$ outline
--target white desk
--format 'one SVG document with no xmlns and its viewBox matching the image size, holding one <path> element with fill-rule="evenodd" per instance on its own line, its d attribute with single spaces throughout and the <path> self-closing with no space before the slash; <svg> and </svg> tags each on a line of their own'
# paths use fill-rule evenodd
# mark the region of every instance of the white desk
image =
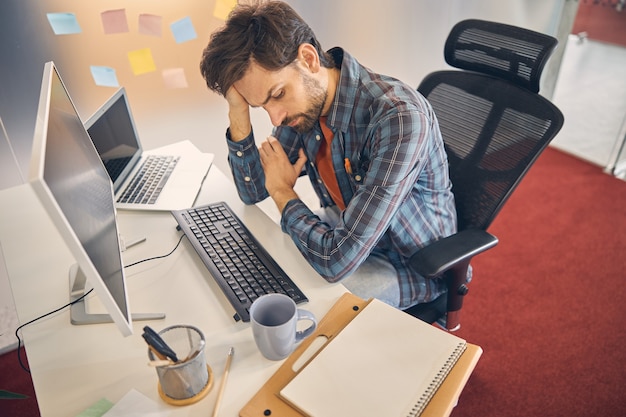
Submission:
<svg viewBox="0 0 626 417">
<path fill-rule="evenodd" d="M 167 258 L 149 262 L 126 269 L 131 310 L 137 312 L 165 312 L 166 320 L 134 323 L 134 335 L 124 339 L 114 324 L 70 326 L 68 309 L 24 328 L 23 334 L 37 398 L 42 416 L 74 416 L 103 397 L 116 403 L 133 388 L 151 398 L 175 416 L 206 416 L 212 413 L 229 346 L 234 346 L 236 352 L 221 407 L 221 416 L 235 417 L 243 406 L 275 371 L 281 362 L 265 360 L 256 349 L 248 323 L 236 322 L 232 319 L 233 310 L 212 279 L 189 243 L 185 239 L 176 252 Z M 67 303 L 69 294 L 68 270 L 74 260 L 29 187 L 25 185 L 0 192 L 0 236 L 21 324 Z M 207 340 L 206 356 L 216 378 L 214 387 L 206 398 L 191 406 L 176 407 L 165 404 L 158 395 L 156 370 L 147 366 L 147 347 L 140 333 L 146 323 L 157 330 L 173 324 L 190 324 L 202 329 Z M 310 299 L 309 303 L 301 305 L 321 318 L 345 290 L 344 286 L 327 284 L 308 264 L 298 252 L 288 236 L 256 206 L 245 206 L 240 200 L 230 179 L 214 166 L 210 170 L 197 204 L 225 200 L 243 220 L 252 232 Z M 180 235 L 175 229 L 176 223 L 170 213 L 156 213 L 119 211 L 119 232 L 127 239 L 145 235 L 147 241 L 128 250 L 123 256 L 126 264 L 149 257 L 168 253 L 175 245 Z M 90 296 L 91 311 L 102 312 L 96 296 Z"/>
</svg>

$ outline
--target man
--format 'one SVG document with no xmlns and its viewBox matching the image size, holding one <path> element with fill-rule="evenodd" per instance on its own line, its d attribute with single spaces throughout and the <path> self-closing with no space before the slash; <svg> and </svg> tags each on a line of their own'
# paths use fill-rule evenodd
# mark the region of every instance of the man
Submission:
<svg viewBox="0 0 626 417">
<path fill-rule="evenodd" d="M 375 73 L 360 64 L 347 52 L 340 48 L 324 51 L 312 30 L 289 5 L 277 0 L 254 5 L 239 5 L 233 10 L 224 27 L 213 33 L 202 57 L 201 70 L 209 88 L 225 97 L 229 105 L 229 127 L 226 134 L 229 151 L 229 162 L 240 197 L 246 204 L 253 204 L 271 196 L 281 214 L 281 226 L 315 270 L 329 282 L 341 281 L 352 292 L 364 298 L 376 297 L 401 309 L 433 300 L 446 291 L 442 280 L 426 280 L 408 266 L 408 258 L 427 243 L 456 232 L 456 216 L 443 143 L 433 110 L 424 98 L 412 88 L 392 78 Z M 256 146 L 250 119 L 250 107 L 263 107 L 275 128 L 272 135 L 260 147 Z M 324 210 L 314 212 L 300 200 L 294 190 L 295 181 L 303 172 L 308 175 Z"/>
</svg>

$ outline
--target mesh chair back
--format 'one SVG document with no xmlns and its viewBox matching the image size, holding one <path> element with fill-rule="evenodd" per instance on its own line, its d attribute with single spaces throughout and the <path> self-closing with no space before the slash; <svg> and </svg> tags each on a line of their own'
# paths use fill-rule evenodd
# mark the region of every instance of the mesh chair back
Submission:
<svg viewBox="0 0 626 417">
<path fill-rule="evenodd" d="M 509 81 L 535 93 L 539 92 L 541 73 L 549 57 L 557 44 L 557 40 L 550 36 L 519 27 L 499 23 L 472 19 L 459 22 L 454 26 L 447 39 L 444 49 L 444 56 L 447 63 L 456 68 L 492 75 Z"/>
<path fill-rule="evenodd" d="M 470 71 L 449 70 L 432 73 L 423 80 L 418 89 L 431 103 L 437 116 L 448 155 L 451 180 L 456 201 L 459 229 L 477 228 L 486 230 L 519 182 L 536 159 L 562 127 L 563 117 L 560 111 L 550 102 L 537 94 L 541 71 L 556 42 L 552 37 L 512 26 L 476 20 L 462 21 L 453 29 L 446 44 L 446 60 L 451 64 Z"/>
</svg>

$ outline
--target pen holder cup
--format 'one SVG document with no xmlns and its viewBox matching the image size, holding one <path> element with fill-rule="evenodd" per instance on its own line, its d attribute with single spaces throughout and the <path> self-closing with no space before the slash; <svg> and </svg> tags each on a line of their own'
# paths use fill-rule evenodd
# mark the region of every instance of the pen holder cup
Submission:
<svg viewBox="0 0 626 417">
<path fill-rule="evenodd" d="M 159 394 L 163 400 L 170 404 L 177 405 L 185 405 L 194 403 L 205 397 L 212 387 L 213 379 L 212 371 L 206 362 L 204 349 L 205 341 L 203 333 L 198 329 L 192 326 L 182 325 L 175 325 L 162 330 L 158 333 L 164 341 L 177 355 L 179 362 L 155 367 L 159 381 L 158 388 Z M 156 361 L 160 359 L 149 348 L 148 353 L 150 361 Z"/>
</svg>

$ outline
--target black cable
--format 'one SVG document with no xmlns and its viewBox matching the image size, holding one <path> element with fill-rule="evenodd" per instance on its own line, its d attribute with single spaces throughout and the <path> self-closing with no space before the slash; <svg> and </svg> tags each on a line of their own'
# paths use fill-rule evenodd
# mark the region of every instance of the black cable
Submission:
<svg viewBox="0 0 626 417">
<path fill-rule="evenodd" d="M 54 310 L 29 321 L 29 322 L 23 324 L 18 327 L 15 332 L 15 335 L 18 340 L 18 344 L 17 351 L 18 361 L 22 369 L 30 374 L 30 369 L 26 367 L 22 360 L 20 349 L 21 349 L 21 339 L 19 335 L 19 331 L 24 327 L 37 321 L 56 313 L 81 301 L 94 290 L 92 288 L 80 297 L 77 299 L 65 305 Z M 145 262 L 158 259 L 164 258 L 170 256 L 179 246 L 183 238 L 187 235 L 183 234 L 180 238 L 175 247 L 168 253 L 164 255 L 148 258 L 144 259 L 128 265 L 124 266 L 126 268 Z"/>
<path fill-rule="evenodd" d="M 24 364 L 22 360 L 20 352 L 21 344 L 21 339 L 19 335 L 19 331 L 24 327 L 34 322 L 44 318 L 60 311 L 67 307 L 68 307 L 76 303 L 81 301 L 89 294 L 93 291 L 93 288 L 87 292 L 77 299 L 65 305 L 45 314 L 34 319 L 28 322 L 21 325 L 16 329 L 15 334 L 18 340 L 18 346 L 17 350 L 18 358 L 19 363 L 23 370 L 30 373 L 30 371 Z"/>
<path fill-rule="evenodd" d="M 164 258 L 170 256 L 179 246 L 182 240 L 182 239 L 187 235 L 183 234 L 174 248 L 168 253 L 164 255 L 154 257 L 141 260 L 130 264 L 125 266 L 125 268 L 131 267 L 139 264 L 145 262 L 158 259 Z"/>
</svg>

